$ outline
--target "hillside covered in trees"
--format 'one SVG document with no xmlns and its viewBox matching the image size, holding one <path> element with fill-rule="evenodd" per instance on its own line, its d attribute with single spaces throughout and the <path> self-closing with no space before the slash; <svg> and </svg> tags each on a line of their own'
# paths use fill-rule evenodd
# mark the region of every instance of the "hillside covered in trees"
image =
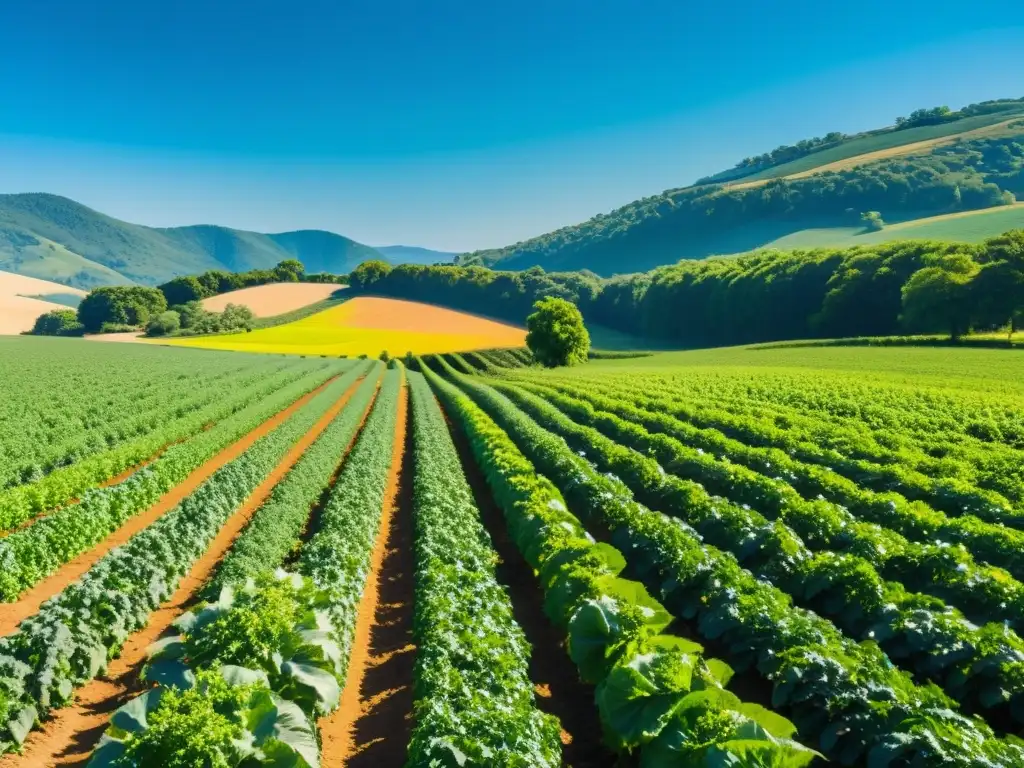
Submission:
<svg viewBox="0 0 1024 768">
<path fill-rule="evenodd" d="M 459 257 L 459 264 L 479 264 L 518 271 L 538 264 L 551 272 L 586 269 L 605 276 L 647 270 L 682 259 L 753 250 L 787 234 L 811 227 L 855 227 L 864 224 L 866 214 L 876 213 L 880 224 L 952 212 L 976 210 L 1011 204 L 1024 193 L 1024 118 L 1006 121 L 988 136 L 930 146 L 921 153 L 882 158 L 859 165 L 807 175 L 730 185 L 714 184 L 671 190 L 637 201 L 585 222 L 500 249 L 473 252 Z"/>
<path fill-rule="evenodd" d="M 535 300 L 553 295 L 576 303 L 588 320 L 624 332 L 686 346 L 712 346 L 794 339 L 889 335 L 911 332 L 961 334 L 971 330 L 1012 329 L 1024 326 L 1024 231 L 1014 231 L 977 245 L 929 241 L 902 241 L 871 247 L 784 252 L 765 250 L 737 256 L 684 261 L 646 273 L 603 279 L 590 272 L 548 273 L 537 266 L 521 272 L 495 271 L 478 266 L 394 267 L 376 261 L 360 266 L 349 278 L 357 290 L 442 304 L 523 323 Z"/>
</svg>

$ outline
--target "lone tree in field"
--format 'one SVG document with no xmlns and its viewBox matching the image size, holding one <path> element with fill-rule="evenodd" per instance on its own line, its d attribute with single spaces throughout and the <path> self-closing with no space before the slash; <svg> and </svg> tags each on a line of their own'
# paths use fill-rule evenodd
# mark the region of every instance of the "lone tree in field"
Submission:
<svg viewBox="0 0 1024 768">
<path fill-rule="evenodd" d="M 526 343 L 536 360 L 547 367 L 568 366 L 587 361 L 590 344 L 590 338 L 579 309 L 573 304 L 563 299 L 550 297 L 537 301 L 534 305 L 534 311 L 527 319 L 527 332 Z"/>
</svg>

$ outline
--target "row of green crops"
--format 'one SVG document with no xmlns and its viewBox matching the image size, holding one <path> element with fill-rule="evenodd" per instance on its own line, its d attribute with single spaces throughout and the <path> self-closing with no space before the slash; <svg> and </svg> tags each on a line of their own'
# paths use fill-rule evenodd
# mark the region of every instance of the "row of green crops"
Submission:
<svg viewBox="0 0 1024 768">
<path fill-rule="evenodd" d="M 1013 392 L 1007 387 L 983 383 L 972 376 L 974 372 L 960 367 L 956 374 L 970 380 L 966 383 L 943 380 L 940 387 L 933 386 L 935 382 L 916 378 L 904 380 L 845 379 L 837 389 L 834 377 L 819 372 L 777 373 L 770 377 L 725 375 L 718 371 L 660 378 L 685 397 L 698 390 L 713 390 L 719 400 L 746 409 L 767 407 L 802 416 L 797 422 L 812 429 L 827 429 L 832 425 L 864 431 L 884 445 L 892 440 L 891 435 L 899 435 L 893 445 L 910 448 L 944 444 L 1001 452 L 1007 448 L 1024 448 L 1024 418 L 1013 402 Z M 963 357 L 963 366 L 971 364 Z"/>
<path fill-rule="evenodd" d="M 620 480 L 601 474 L 558 437 L 545 430 L 499 393 L 473 380 L 456 376 L 461 387 L 504 429 L 533 464 L 559 487 L 574 513 L 594 529 L 607 531 L 612 543 L 624 553 L 632 573 L 651 588 L 675 615 L 694 622 L 699 633 L 727 650 L 726 660 L 739 670 L 752 669 L 774 684 L 773 706 L 796 722 L 802 739 L 842 765 L 868 761 L 871 765 L 1016 766 L 1024 759 L 1024 745 L 1012 738 L 999 739 L 983 721 L 958 714 L 955 702 L 934 685 L 916 685 L 909 674 L 896 670 L 876 644 L 854 642 L 828 621 L 808 611 L 793 607 L 787 594 L 743 569 L 732 556 L 704 543 L 691 527 L 640 505 Z"/>
<path fill-rule="evenodd" d="M 700 482 L 707 490 L 784 520 L 815 547 L 856 552 L 887 574 L 917 589 L 956 601 L 975 621 L 1002 620 L 1015 625 L 1024 609 L 1024 586 L 1007 571 L 975 563 L 975 551 L 981 561 L 1019 571 L 1024 567 L 1024 533 L 966 515 L 953 519 L 891 493 L 883 495 L 861 490 L 847 480 L 823 473 L 814 473 L 784 453 L 750 448 L 718 436 L 708 436 L 694 448 L 695 438 L 673 417 L 629 406 L 625 399 L 603 398 L 563 386 L 561 392 L 549 388 L 527 385 L 578 420 L 600 427 L 606 434 L 658 459 L 670 472 Z M 816 474 L 817 500 L 806 501 L 787 480 L 806 487 L 800 479 Z M 656 434 L 648 432 L 646 424 L 656 425 Z M 947 540 L 965 547 L 949 547 Z M 908 541 L 903 534 L 908 532 L 915 541 Z M 759 465 L 763 473 L 750 468 Z"/>
<path fill-rule="evenodd" d="M 0 339 L 0 357 L 3 361 L 3 375 L 0 379 L 0 489 L 35 481 L 55 470 L 143 437 L 229 394 L 238 380 L 289 369 L 298 374 L 327 368 L 338 371 L 338 361 L 298 360 L 285 362 L 282 358 L 211 353 L 200 358 L 188 351 L 135 345 L 82 344 L 79 340 L 23 338 Z"/>
<path fill-rule="evenodd" d="M 0 598 L 12 602 L 26 589 L 47 576 L 118 529 L 127 520 L 147 508 L 221 450 L 321 384 L 330 373 L 324 371 L 302 377 L 223 421 L 212 428 L 170 448 L 153 463 L 137 472 L 120 484 L 87 492 L 79 503 L 63 508 L 0 540 Z M 365 369 L 365 365 L 351 367 L 337 382 L 342 387 L 350 385 Z"/>
<path fill-rule="evenodd" d="M 996 520 L 1012 513 L 1011 502 L 1019 519 L 1024 495 L 1024 474 L 1020 468 L 1024 452 L 1002 441 L 998 429 L 984 439 L 958 433 L 949 426 L 972 417 L 953 408 L 952 401 L 944 397 L 933 403 L 936 411 L 951 410 L 922 435 L 905 431 L 897 418 L 891 427 L 872 429 L 856 418 L 835 422 L 819 411 L 800 412 L 770 403 L 723 400 L 715 390 L 694 396 L 668 382 L 650 381 L 644 390 L 689 406 L 698 420 L 711 426 L 722 423 L 725 427 L 752 434 L 750 440 L 782 440 L 797 443 L 797 450 L 806 460 L 827 465 L 863 484 L 884 489 L 899 488 L 911 498 L 924 500 L 950 513 L 972 512 Z M 877 407 L 898 414 L 914 406 L 913 400 L 898 396 Z M 844 402 L 854 397 L 851 392 L 843 392 Z M 837 389 L 845 389 L 845 383 L 837 382 Z"/>
<path fill-rule="evenodd" d="M 354 447 L 321 514 L 317 532 L 302 548 L 297 566 L 298 570 L 329 596 L 329 613 L 336 629 L 336 639 L 342 651 L 343 671 L 347 671 L 357 620 L 357 611 L 369 574 L 373 550 L 379 534 L 382 510 L 392 466 L 392 448 L 395 438 L 400 398 L 407 396 L 401 387 L 403 371 L 399 368 L 387 371 L 379 394 L 358 441 Z"/>
<path fill-rule="evenodd" d="M 523 383 L 560 407 L 565 406 L 584 418 L 608 422 L 610 428 L 617 429 L 613 415 L 663 438 L 653 438 L 640 450 L 653 452 L 660 461 L 673 461 L 676 473 L 700 480 L 711 492 L 726 495 L 735 501 L 761 505 L 782 516 L 787 508 L 811 504 L 818 508 L 816 514 L 843 528 L 857 524 L 852 518 L 880 525 L 918 542 L 947 541 L 964 545 L 983 562 L 1005 568 L 1017 578 L 1024 578 L 1024 533 L 968 514 L 952 517 L 895 493 L 880 493 L 863 489 L 849 479 L 819 465 L 805 463 L 777 448 L 752 447 L 712 430 L 697 428 L 666 413 L 632 405 L 626 396 L 610 397 L 595 393 L 591 388 L 579 385 L 559 384 L 557 389 Z M 593 409 L 607 412 L 606 416 L 593 414 Z M 852 536 L 843 535 L 847 545 Z"/>
<path fill-rule="evenodd" d="M 255 403 L 293 382 L 309 375 L 308 371 L 284 369 L 280 371 L 268 370 L 225 382 L 224 387 L 215 389 L 211 401 L 176 420 L 168 421 L 139 438 L 104 452 L 93 454 L 71 465 L 57 469 L 34 482 L 20 485 L 0 492 L 0 531 L 22 524 L 35 516 L 79 497 L 86 491 L 147 460 L 169 445 L 181 441 Z M 326 367 L 321 372 L 322 380 L 328 377 L 330 369 Z"/>
<path fill-rule="evenodd" d="M 603 380 L 557 379 L 560 387 L 564 383 L 586 389 L 613 399 L 622 399 L 645 409 L 666 413 L 688 426 L 695 445 L 700 445 L 701 432 L 709 433 L 712 440 L 725 436 L 750 447 L 782 450 L 798 463 L 821 467 L 825 472 L 843 475 L 855 484 L 883 492 L 898 491 L 907 499 L 923 501 L 953 515 L 972 514 L 991 522 L 1024 526 L 1024 513 L 1013 507 L 1020 502 L 1024 478 L 1017 477 L 1004 461 L 984 473 L 980 467 L 947 456 L 940 461 L 918 451 L 924 457 L 920 462 L 902 448 L 898 452 L 873 444 L 873 441 L 865 441 L 863 435 L 850 429 L 839 437 L 831 430 L 831 440 L 818 432 L 812 434 L 793 429 L 790 418 L 780 424 L 750 414 L 740 415 L 721 409 L 720 404 L 707 394 L 685 396 L 667 387 L 632 376 Z M 874 450 L 864 445 L 871 442 Z"/>
<path fill-rule="evenodd" d="M 314 499 L 324 489 L 376 392 L 378 375 L 367 379 L 345 407 L 307 451 L 237 539 L 210 587 L 219 587 L 218 597 L 175 621 L 179 633 L 154 644 L 142 677 L 158 686 L 116 712 L 92 759 L 91 766 L 132 766 L 173 756 L 184 764 L 317 766 L 320 758 L 315 720 L 337 707 L 345 679 L 355 623 L 355 611 L 365 585 L 391 463 L 401 371 L 389 371 L 362 430 L 333 487 L 311 539 L 300 550 L 299 575 L 280 570 L 296 547 Z M 233 707 L 216 719 L 209 717 L 210 702 L 227 689 L 234 691 Z M 275 703 L 272 712 L 257 711 L 255 726 L 253 711 L 268 701 Z M 286 728 L 279 720 L 287 713 Z"/>
<path fill-rule="evenodd" d="M 343 409 L 290 471 L 287 477 L 274 488 L 269 499 L 262 504 L 219 565 L 207 591 L 212 595 L 224 586 L 244 583 L 247 579 L 280 567 L 298 549 L 312 509 L 330 483 L 344 448 L 351 443 L 375 397 L 384 366 L 376 365 L 359 386 Z"/>
<path fill-rule="evenodd" d="M 816 753 L 790 740 L 796 728 L 785 719 L 755 704 L 744 703 L 724 688 L 732 671 L 721 662 L 704 658 L 701 645 L 663 632 L 674 618 L 637 582 L 618 578 L 626 563 L 618 549 L 594 542 L 553 485 L 536 470 L 495 423 L 455 387 L 428 373 L 435 390 L 467 433 L 475 455 L 502 510 L 515 543 L 534 570 L 544 590 L 546 613 L 567 636 L 567 648 L 583 680 L 596 685 L 596 701 L 607 742 L 618 751 L 638 752 L 642 768 L 676 765 L 700 766 L 761 764 L 784 768 L 809 765 Z"/>
<path fill-rule="evenodd" d="M 1008 707 L 1024 722 L 1024 641 L 1001 622 L 977 627 L 939 599 L 909 592 L 902 583 L 885 582 L 870 561 L 856 552 L 900 551 L 894 537 L 880 538 L 878 529 L 848 520 L 829 528 L 829 519 L 812 506 L 793 504 L 771 523 L 757 511 L 762 496 L 743 496 L 748 505 L 709 495 L 702 484 L 676 477 L 676 458 L 683 446 L 670 438 L 654 439 L 643 427 L 597 411 L 564 395 L 551 394 L 551 402 L 508 385 L 497 387 L 543 427 L 563 437 L 572 448 L 585 453 L 598 469 L 621 477 L 640 502 L 686 521 L 710 544 L 732 553 L 741 565 L 791 595 L 795 602 L 832 619 L 843 631 L 859 639 L 874 639 L 889 655 L 923 677 L 936 680 L 970 712 Z M 849 536 L 851 552 L 839 555 L 827 549 L 830 534 Z M 582 422 L 599 422 L 601 431 L 576 423 L 550 403 L 555 404 Z M 866 543 L 850 531 L 860 526 L 874 536 Z M 903 553 L 895 570 L 915 561 L 915 556 Z M 935 563 L 945 552 L 940 550 L 929 558 L 916 552 L 921 561 Z M 826 547 L 824 552 L 813 552 L 803 541 Z M 932 574 L 942 575 L 933 564 Z M 614 437 L 630 448 L 615 443 Z"/>
<path fill-rule="evenodd" d="M 0 639 L 0 747 L 5 751 L 20 743 L 35 723 L 51 709 L 68 703 L 77 687 L 98 675 L 132 632 L 145 625 L 151 612 L 167 599 L 222 526 L 276 466 L 295 443 L 314 426 L 349 387 L 348 376 L 331 383 L 283 423 L 213 475 L 179 505 L 96 563 L 81 579 L 44 604 L 38 613 L 21 623 L 16 633 Z"/>
<path fill-rule="evenodd" d="M 409 749 L 408 765 L 420 767 L 455 768 L 461 765 L 498 765 L 513 768 L 554 768 L 562 763 L 558 721 L 536 709 L 533 686 L 528 673 L 529 645 L 513 617 L 509 599 L 495 579 L 495 553 L 481 521 L 444 418 L 425 379 L 419 373 L 408 374 L 412 398 L 416 576 L 414 635 L 417 649 L 414 683 L 414 728 Z"/>
</svg>

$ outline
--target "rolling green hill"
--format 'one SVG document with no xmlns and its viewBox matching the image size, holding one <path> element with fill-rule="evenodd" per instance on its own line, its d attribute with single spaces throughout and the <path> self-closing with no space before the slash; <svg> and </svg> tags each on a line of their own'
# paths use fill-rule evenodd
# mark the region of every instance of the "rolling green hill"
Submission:
<svg viewBox="0 0 1024 768">
<path fill-rule="evenodd" d="M 538 265 L 549 271 L 590 270 L 603 276 L 645 271 L 681 260 L 748 251 L 768 246 L 783 247 L 827 246 L 883 242 L 892 238 L 937 237 L 953 240 L 976 241 L 1021 224 L 1016 212 L 984 219 L 969 214 L 1009 206 L 1024 198 L 1024 118 L 1005 113 L 961 119 L 955 123 L 902 130 L 893 133 L 911 141 L 904 154 L 885 144 L 890 139 L 876 137 L 861 146 L 867 153 L 861 162 L 842 153 L 819 152 L 828 163 L 816 173 L 803 167 L 812 155 L 789 164 L 790 177 L 679 188 L 634 202 L 608 213 L 508 247 L 463 254 L 456 261 L 464 265 L 478 264 L 506 270 L 521 270 Z M 900 222 L 900 229 L 867 235 L 860 215 L 870 211 L 880 212 L 884 220 Z M 956 123 L 967 130 L 959 135 L 941 134 Z M 953 214 L 935 231 L 936 217 Z M 908 222 L 920 219 L 918 231 Z"/>
<path fill-rule="evenodd" d="M 49 194 L 0 194 L 0 269 L 83 288 L 134 283 L 156 285 L 178 275 L 196 274 L 213 269 L 235 271 L 268 268 L 285 259 L 298 258 L 310 272 L 347 273 L 364 260 L 381 258 L 400 264 L 403 253 L 385 254 L 348 238 L 327 231 L 309 230 L 269 235 L 210 225 L 158 229 L 124 222 L 105 215 L 69 199 Z"/>
</svg>

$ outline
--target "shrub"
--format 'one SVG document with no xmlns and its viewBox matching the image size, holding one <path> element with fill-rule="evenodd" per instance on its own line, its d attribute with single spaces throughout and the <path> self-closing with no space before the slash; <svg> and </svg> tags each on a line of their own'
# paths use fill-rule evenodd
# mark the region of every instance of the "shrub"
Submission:
<svg viewBox="0 0 1024 768">
<path fill-rule="evenodd" d="M 81 336 L 84 332 L 84 326 L 78 322 L 77 313 L 71 309 L 61 309 L 48 312 L 38 317 L 31 332 L 34 335 L 63 336 Z"/>
<path fill-rule="evenodd" d="M 151 337 L 164 336 L 175 332 L 179 330 L 181 326 L 181 317 L 178 312 L 172 310 L 168 310 L 151 319 L 147 325 L 146 330 L 146 335 Z"/>
</svg>

